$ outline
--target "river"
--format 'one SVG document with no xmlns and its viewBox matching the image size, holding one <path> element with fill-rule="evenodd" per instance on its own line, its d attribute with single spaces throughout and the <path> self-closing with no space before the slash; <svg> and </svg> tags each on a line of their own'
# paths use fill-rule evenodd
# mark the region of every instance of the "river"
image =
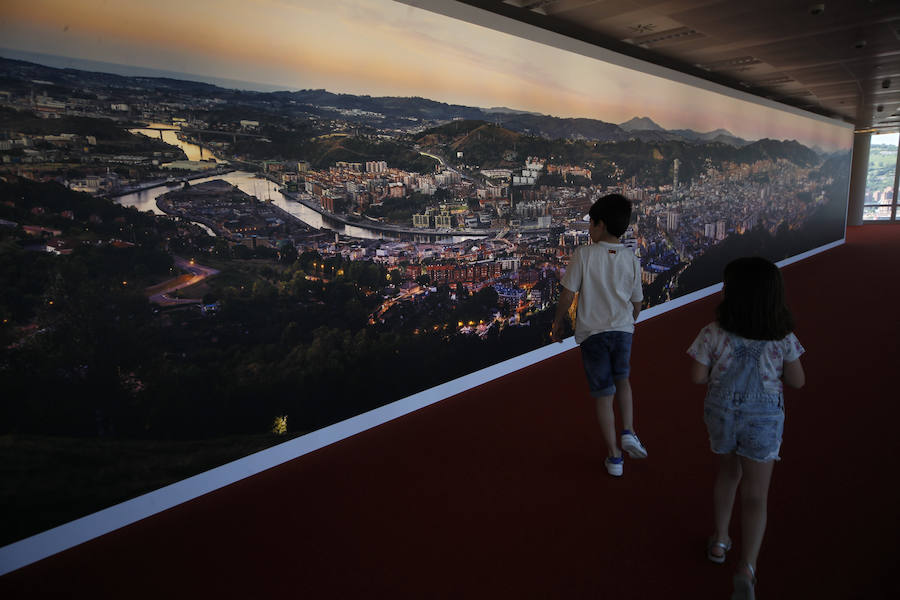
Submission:
<svg viewBox="0 0 900 600">
<path fill-rule="evenodd" d="M 235 185 L 244 192 L 261 200 L 271 200 L 275 205 L 309 225 L 318 229 L 324 228 L 333 230 L 351 237 L 366 239 L 381 239 L 387 237 L 382 232 L 344 224 L 326 217 L 301 203 L 288 198 L 280 192 L 275 184 L 266 179 L 256 177 L 250 173 L 242 171 L 228 173 L 190 180 L 191 185 L 213 180 L 221 179 Z M 141 211 L 151 211 L 156 214 L 165 214 L 156 206 L 156 199 L 161 195 L 176 188 L 163 185 L 114 198 L 116 203 L 125 206 L 133 206 Z M 211 233 L 210 229 L 203 227 Z"/>
<path fill-rule="evenodd" d="M 316 229 L 329 229 L 353 238 L 368 239 L 397 239 L 399 235 L 379 230 L 346 224 L 326 216 L 286 196 L 278 191 L 278 186 L 267 179 L 256 177 L 251 172 L 235 171 L 191 180 L 192 185 L 217 179 L 222 179 L 236 186 L 244 192 L 261 200 L 270 201 L 280 208 Z M 156 206 L 156 200 L 160 195 L 177 188 L 162 185 L 114 198 L 115 202 L 124 206 L 133 206 L 141 211 L 150 211 L 156 214 L 165 214 Z M 218 163 L 228 163 L 211 154 L 209 150 L 177 138 L 175 131 L 163 130 L 163 141 L 182 149 L 190 160 L 198 160 L 205 155 L 206 159 L 215 158 Z M 455 243 L 471 238 L 467 236 L 448 235 L 439 237 L 443 242 Z M 149 129 L 133 129 L 132 132 L 158 138 L 160 131 Z M 197 223 L 213 236 L 213 231 L 204 225 Z M 434 236 L 423 233 L 423 242 Z"/>
<path fill-rule="evenodd" d="M 228 162 L 217 157 L 209 150 L 199 145 L 186 142 L 179 139 L 177 134 L 177 130 L 171 129 L 161 129 L 140 128 L 128 130 L 132 133 L 138 133 L 156 139 L 161 139 L 167 144 L 181 148 L 189 161 L 196 161 L 213 159 L 218 163 L 224 163 Z M 150 123 L 148 127 L 168 128 L 173 126 L 159 123 Z"/>
</svg>

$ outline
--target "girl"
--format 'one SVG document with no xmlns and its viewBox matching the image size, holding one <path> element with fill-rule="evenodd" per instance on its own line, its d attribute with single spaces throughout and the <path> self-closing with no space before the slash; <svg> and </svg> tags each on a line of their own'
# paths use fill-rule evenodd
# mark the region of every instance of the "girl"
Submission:
<svg viewBox="0 0 900 600">
<path fill-rule="evenodd" d="M 703 328 L 687 352 L 693 359 L 691 378 L 694 383 L 709 384 L 704 406 L 704 419 L 709 433 L 711 450 L 719 456 L 719 468 L 713 492 L 714 508 L 714 531 L 707 548 L 708 559 L 721 565 L 732 545 L 728 530 L 736 492 L 740 484 L 742 507 L 742 558 L 734 578 L 734 599 L 755 599 L 756 563 L 766 525 L 768 492 L 774 461 L 778 460 L 784 421 L 782 383 L 798 389 L 805 384 L 805 375 L 799 359 L 804 350 L 793 333 L 793 318 L 785 305 L 783 283 L 780 272 L 774 264 L 762 258 L 739 258 L 725 266 L 723 299 L 717 309 L 717 320 Z"/>
</svg>

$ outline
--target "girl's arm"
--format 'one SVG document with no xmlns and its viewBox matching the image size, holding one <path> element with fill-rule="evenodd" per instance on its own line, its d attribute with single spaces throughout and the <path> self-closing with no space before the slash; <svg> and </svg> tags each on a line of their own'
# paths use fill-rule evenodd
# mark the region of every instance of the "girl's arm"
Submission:
<svg viewBox="0 0 900 600">
<path fill-rule="evenodd" d="M 805 382 L 805 373 L 799 359 L 793 361 L 783 363 L 783 369 L 782 380 L 787 385 L 794 388 L 800 388 L 804 386 Z"/>
<path fill-rule="evenodd" d="M 690 375 L 692 383 L 701 384 L 706 384 L 709 380 L 709 367 L 694 359 L 692 362 Z"/>
</svg>

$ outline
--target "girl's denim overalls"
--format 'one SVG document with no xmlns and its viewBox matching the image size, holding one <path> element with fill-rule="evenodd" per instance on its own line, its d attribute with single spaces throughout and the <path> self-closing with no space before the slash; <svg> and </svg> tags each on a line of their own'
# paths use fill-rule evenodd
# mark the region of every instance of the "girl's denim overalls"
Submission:
<svg viewBox="0 0 900 600">
<path fill-rule="evenodd" d="M 760 359 L 769 341 L 748 339 L 729 333 L 733 349 L 733 360 L 728 370 L 709 385 L 704 407 L 704 420 L 708 429 L 712 451 L 719 454 L 733 453 L 758 461 L 778 460 L 784 425 L 784 413 L 783 394 L 779 391 L 769 391 L 764 388 L 760 368 Z"/>
</svg>

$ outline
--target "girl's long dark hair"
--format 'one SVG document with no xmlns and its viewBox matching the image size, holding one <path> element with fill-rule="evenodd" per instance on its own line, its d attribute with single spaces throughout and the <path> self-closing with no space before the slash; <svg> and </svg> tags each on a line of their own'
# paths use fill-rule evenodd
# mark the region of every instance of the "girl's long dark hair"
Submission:
<svg viewBox="0 0 900 600">
<path fill-rule="evenodd" d="M 783 338 L 794 329 L 793 317 L 785 304 L 783 280 L 778 267 L 771 262 L 761 257 L 746 257 L 734 260 L 726 266 L 724 273 L 724 296 L 716 311 L 718 323 L 723 329 L 748 339 L 765 340 L 778 340 Z"/>
</svg>

